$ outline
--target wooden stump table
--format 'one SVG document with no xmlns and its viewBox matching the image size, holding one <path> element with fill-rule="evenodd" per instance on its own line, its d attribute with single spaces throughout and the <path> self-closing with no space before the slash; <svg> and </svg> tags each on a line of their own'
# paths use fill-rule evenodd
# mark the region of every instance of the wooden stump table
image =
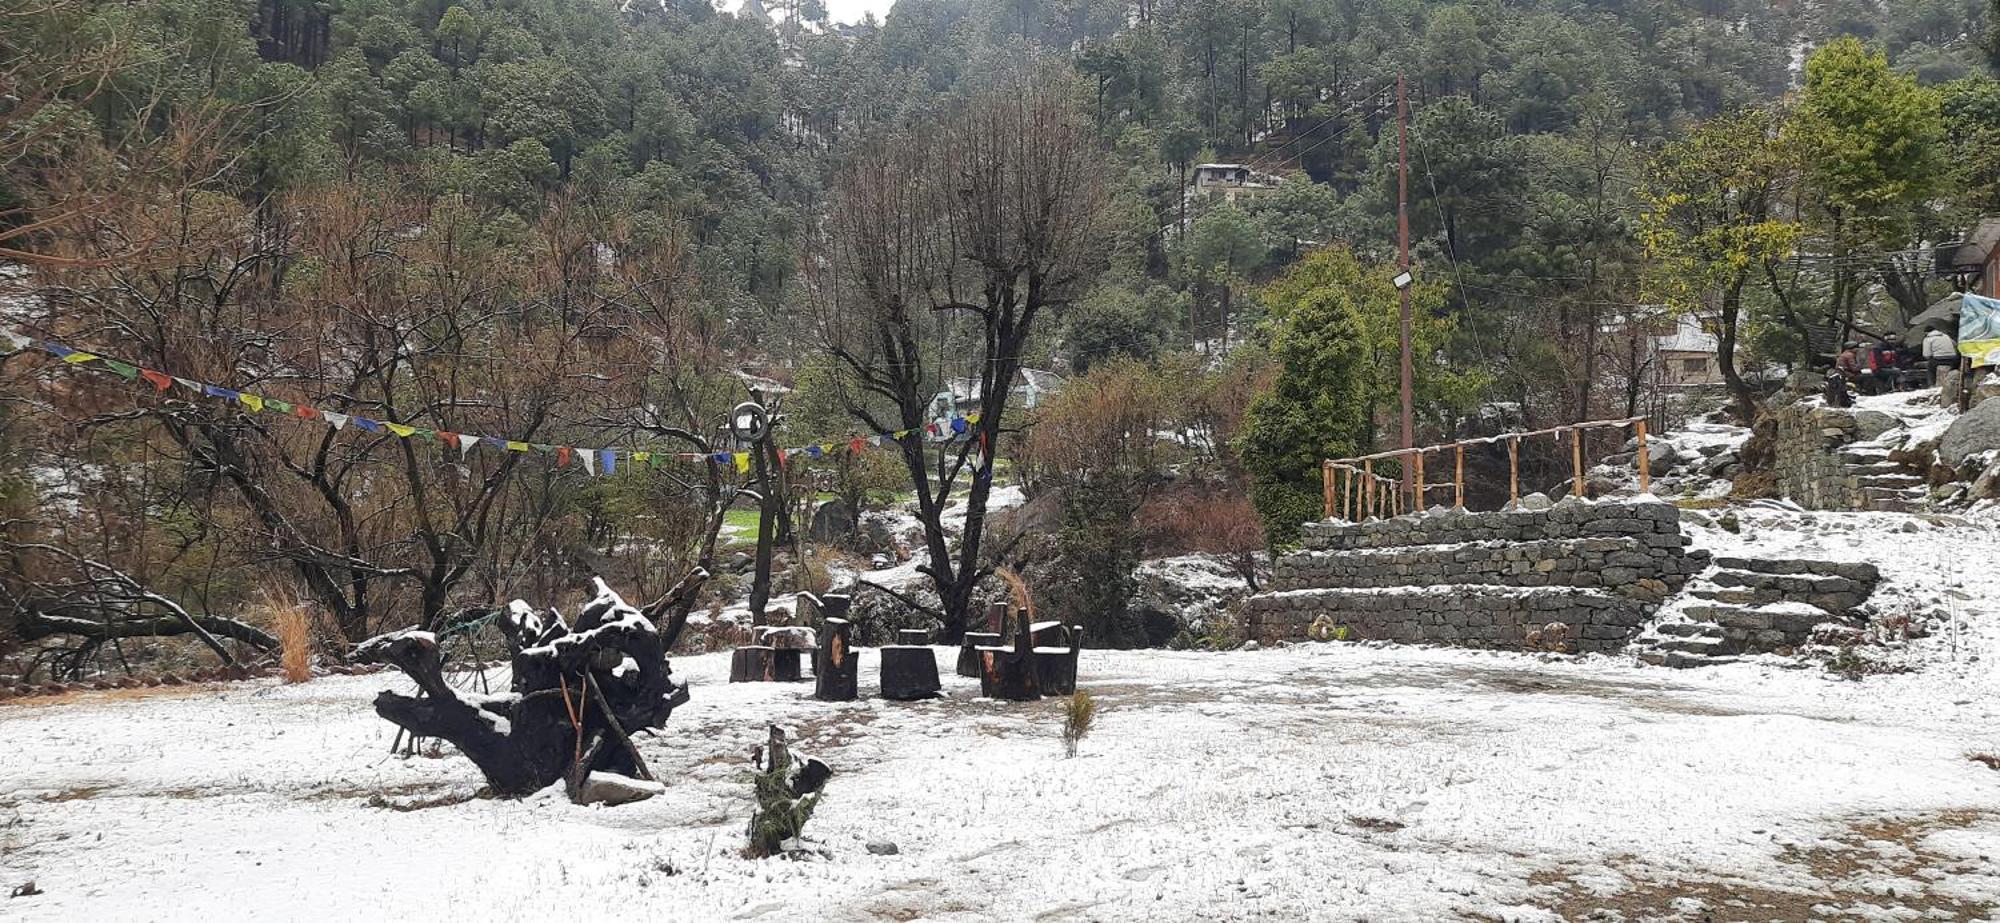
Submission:
<svg viewBox="0 0 2000 923">
<path fill-rule="evenodd" d="M 1016 701 L 1036 701 L 1042 694 L 1036 667 L 1032 628 L 1023 617 L 1017 624 L 1013 645 L 1007 648 L 981 648 L 981 696 Z"/>
<path fill-rule="evenodd" d="M 1082 625 L 1071 625 L 1064 631 L 1036 632 L 1033 651 L 1037 678 L 1043 695 L 1069 695 L 1074 693 L 1083 632 Z"/>
<path fill-rule="evenodd" d="M 886 700 L 907 701 L 931 698 L 939 694 L 941 687 L 935 652 L 927 643 L 928 633 L 921 630 L 903 630 L 898 632 L 899 644 L 881 647 L 881 694 Z"/>
</svg>

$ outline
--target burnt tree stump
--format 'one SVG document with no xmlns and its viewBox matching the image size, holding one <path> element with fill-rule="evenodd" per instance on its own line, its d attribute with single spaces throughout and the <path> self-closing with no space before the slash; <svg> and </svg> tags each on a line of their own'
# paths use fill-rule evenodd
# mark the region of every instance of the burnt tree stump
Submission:
<svg viewBox="0 0 2000 923">
<path fill-rule="evenodd" d="M 981 696 L 1013 701 L 1036 701 L 1042 696 L 1036 664 L 1032 629 L 1024 616 L 1016 622 L 1012 648 L 982 648 Z"/>
<path fill-rule="evenodd" d="M 843 618 L 827 617 L 824 622 L 815 659 L 815 698 L 822 701 L 852 701 L 858 697 L 858 656 L 852 648 L 852 624 Z"/>
<path fill-rule="evenodd" d="M 766 645 L 753 645 L 738 648 L 732 654 L 729 682 L 796 682 L 803 678 L 801 662 L 803 651 L 791 648 L 778 648 Z"/>
<path fill-rule="evenodd" d="M 628 734 L 663 726 L 673 710 L 688 699 L 685 687 L 673 683 L 662 637 L 645 614 L 625 602 L 600 579 L 594 579 L 597 595 L 582 609 L 573 628 L 552 609 L 545 616 L 516 599 L 498 620 L 512 650 L 513 684 L 507 695 L 475 695 L 459 692 L 445 680 L 442 654 L 433 633 L 408 629 L 378 636 L 356 646 L 356 661 L 393 665 L 417 683 L 419 696 L 384 691 L 374 700 L 376 713 L 415 736 L 447 739 L 476 764 L 497 796 L 523 796 L 566 778 L 573 780 L 599 770 L 647 779 L 648 774 Z"/>
<path fill-rule="evenodd" d="M 981 675 L 982 649 L 1001 647 L 1002 636 L 996 632 L 966 632 L 960 648 L 955 672 L 961 677 L 975 678 Z"/>
<path fill-rule="evenodd" d="M 941 687 L 935 652 L 927 643 L 928 633 L 921 630 L 902 630 L 898 632 L 899 644 L 881 647 L 881 696 L 890 700 L 907 701 L 931 698 L 939 694 Z"/>
<path fill-rule="evenodd" d="M 1074 694 L 1083 633 L 1082 625 L 1070 625 L 1065 632 L 1044 632 L 1035 638 L 1036 646 L 1033 650 L 1038 683 L 1044 695 L 1069 695 Z"/>
</svg>

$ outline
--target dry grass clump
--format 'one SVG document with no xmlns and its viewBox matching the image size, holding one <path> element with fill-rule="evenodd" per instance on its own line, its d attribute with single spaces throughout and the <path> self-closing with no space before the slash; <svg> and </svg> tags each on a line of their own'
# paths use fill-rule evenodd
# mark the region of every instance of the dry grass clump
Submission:
<svg viewBox="0 0 2000 923">
<path fill-rule="evenodd" d="M 1062 735 L 1066 756 L 1074 757 L 1080 743 L 1093 727 L 1097 708 L 1094 697 L 1084 691 L 1077 691 L 1068 698 L 1064 712 L 1065 720 Z"/>
<path fill-rule="evenodd" d="M 265 604 L 272 632 L 279 642 L 281 673 L 287 683 L 304 683 L 312 677 L 311 660 L 313 644 L 311 615 L 307 608 L 295 599 L 281 593 L 271 593 L 266 595 Z"/>
</svg>

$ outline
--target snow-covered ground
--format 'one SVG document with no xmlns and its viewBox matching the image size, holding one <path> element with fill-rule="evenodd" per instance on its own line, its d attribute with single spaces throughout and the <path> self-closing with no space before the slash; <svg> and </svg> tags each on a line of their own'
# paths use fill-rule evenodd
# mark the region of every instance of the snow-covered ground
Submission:
<svg viewBox="0 0 2000 923">
<path fill-rule="evenodd" d="M 1967 757 L 2000 750 L 2000 706 L 1989 674 L 1935 671 L 1850 682 L 1753 663 L 1697 672 L 1642 669 L 1616 657 L 1566 661 L 1468 651 L 1331 644 L 1239 653 L 1085 652 L 1082 683 L 1103 702 L 1098 726 L 1075 759 L 1062 758 L 1057 700 L 1022 706 L 976 699 L 974 682 L 948 675 L 941 702 L 819 704 L 807 685 L 727 684 L 724 655 L 676 659 L 694 697 L 643 750 L 669 789 L 653 801 L 615 809 L 573 807 L 553 792 L 521 801 L 466 800 L 478 777 L 463 758 L 391 758 L 391 730 L 367 704 L 394 676 L 324 678 L 297 687 L 245 684 L 0 709 L 0 886 L 35 881 L 44 894 L 0 902 L 0 917 L 19 920 L 262 919 L 1032 920 L 1567 919 L 1604 906 L 1644 919 L 1677 898 L 1734 895 L 1773 907 L 1818 905 L 1893 920 L 1892 908 L 1939 909 L 1946 920 L 1984 916 L 2000 902 L 2000 773 Z M 750 801 L 746 759 L 770 721 L 791 727 L 838 772 L 806 834 L 822 856 L 752 861 L 739 856 Z M 866 652 L 861 685 L 872 688 L 875 657 Z M 896 855 L 874 855 L 867 844 L 895 843 Z"/>
</svg>

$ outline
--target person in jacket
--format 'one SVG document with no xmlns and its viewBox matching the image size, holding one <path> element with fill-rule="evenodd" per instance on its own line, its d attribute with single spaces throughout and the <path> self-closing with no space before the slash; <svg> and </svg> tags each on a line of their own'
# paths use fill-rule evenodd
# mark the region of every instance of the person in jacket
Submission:
<svg viewBox="0 0 2000 923">
<path fill-rule="evenodd" d="M 1931 328 L 1926 334 L 1922 343 L 1922 353 L 1929 383 L 1933 386 L 1939 385 L 1944 370 L 1958 367 L 1960 363 L 1957 345 L 1954 339 L 1939 328 Z"/>
</svg>

